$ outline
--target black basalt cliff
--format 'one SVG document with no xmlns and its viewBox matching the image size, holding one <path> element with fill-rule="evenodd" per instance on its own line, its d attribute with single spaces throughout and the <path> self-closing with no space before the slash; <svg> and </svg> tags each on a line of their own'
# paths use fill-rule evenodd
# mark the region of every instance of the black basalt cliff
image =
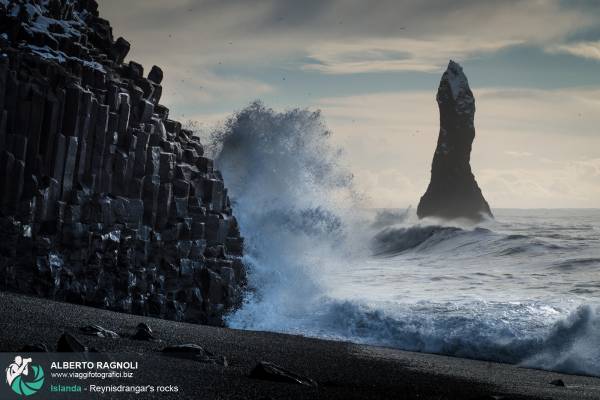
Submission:
<svg viewBox="0 0 600 400">
<path fill-rule="evenodd" d="M 243 242 L 220 174 L 203 154 L 203 147 L 198 138 L 176 121 L 169 119 L 169 110 L 160 103 L 163 71 L 155 65 L 145 77 L 143 66 L 133 61 L 123 63 L 131 45 L 123 37 L 114 40 L 109 22 L 99 17 L 96 0 L 0 0 L 0 289 L 35 295 L 125 312 L 201 323 L 222 324 L 222 315 L 240 302 L 245 280 L 245 270 L 241 261 Z"/>
<path fill-rule="evenodd" d="M 477 221 L 487 216 L 492 216 L 491 210 L 480 189 L 471 170 L 470 163 L 470 156 L 475 133 L 474 121 L 475 107 L 475 101 L 461 66 L 451 60 L 447 69 L 443 75 L 438 90 L 437 97 L 440 113 L 440 130 L 431 170 L 431 180 L 426 192 L 421 198 L 417 211 L 419 218 L 434 217 L 449 219 L 464 218 Z"/>
</svg>

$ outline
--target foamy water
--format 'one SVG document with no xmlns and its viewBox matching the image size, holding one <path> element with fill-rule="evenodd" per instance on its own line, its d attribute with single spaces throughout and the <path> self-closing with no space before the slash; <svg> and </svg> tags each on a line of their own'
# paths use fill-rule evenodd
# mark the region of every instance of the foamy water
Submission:
<svg viewBox="0 0 600 400">
<path fill-rule="evenodd" d="M 256 103 L 233 117 L 214 135 L 218 167 L 223 171 L 246 242 L 246 259 L 252 291 L 243 307 L 227 319 L 231 327 L 286 332 L 421 351 L 505 362 L 572 373 L 600 375 L 600 210 L 494 210 L 496 219 L 476 225 L 428 220 L 418 221 L 411 210 L 368 210 L 368 201 L 352 183 L 350 170 L 340 167 L 340 153 L 328 143 L 329 134 L 317 113 L 299 110 L 279 114 Z"/>
</svg>

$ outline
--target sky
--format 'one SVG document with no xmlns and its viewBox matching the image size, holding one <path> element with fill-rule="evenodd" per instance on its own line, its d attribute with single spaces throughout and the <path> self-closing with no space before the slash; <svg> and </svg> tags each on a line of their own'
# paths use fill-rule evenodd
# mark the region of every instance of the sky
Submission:
<svg viewBox="0 0 600 400">
<path fill-rule="evenodd" d="M 416 207 L 429 182 L 431 161 L 439 130 L 439 116 L 435 96 L 441 76 L 451 58 L 463 66 L 476 100 L 476 133 L 471 164 L 478 183 L 492 208 L 559 208 L 600 207 L 600 0 L 383 0 L 377 1 L 341 0 L 99 0 L 101 16 L 111 21 L 115 37 L 123 36 L 133 44 L 128 59 L 142 63 L 148 72 L 152 65 L 159 65 L 165 72 L 162 103 L 170 108 L 172 118 L 197 121 L 208 129 L 257 99 L 278 111 L 298 107 L 321 110 L 334 142 L 344 150 L 344 161 L 355 175 L 356 187 L 368 197 L 372 207 Z"/>
</svg>

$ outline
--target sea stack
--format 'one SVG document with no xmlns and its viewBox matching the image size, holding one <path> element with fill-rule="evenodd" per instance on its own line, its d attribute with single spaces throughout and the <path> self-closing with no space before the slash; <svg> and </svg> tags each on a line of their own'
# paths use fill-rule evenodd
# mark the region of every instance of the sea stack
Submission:
<svg viewBox="0 0 600 400">
<path fill-rule="evenodd" d="M 437 95 L 437 101 L 440 112 L 440 130 L 431 170 L 431 180 L 426 192 L 421 198 L 417 211 L 419 218 L 434 217 L 449 219 L 463 218 L 478 221 L 486 217 L 492 217 L 491 210 L 480 189 L 471 170 L 470 163 L 470 155 L 475 134 L 474 122 L 475 106 L 475 101 L 462 67 L 457 63 L 451 60 L 440 82 Z"/>
</svg>

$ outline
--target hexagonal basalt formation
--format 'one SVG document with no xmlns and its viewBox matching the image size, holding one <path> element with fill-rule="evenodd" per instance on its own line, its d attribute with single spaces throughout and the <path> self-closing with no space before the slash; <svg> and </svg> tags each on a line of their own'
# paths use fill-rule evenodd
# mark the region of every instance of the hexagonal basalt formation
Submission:
<svg viewBox="0 0 600 400">
<path fill-rule="evenodd" d="M 240 303 L 245 280 L 245 270 L 241 261 L 243 242 L 220 174 L 205 155 L 199 138 L 168 117 L 169 110 L 160 103 L 163 71 L 155 65 L 146 79 L 142 65 L 133 62 L 123 63 L 131 45 L 123 38 L 113 40 L 110 23 L 99 17 L 95 0 L 0 1 L 0 273 L 0 288 L 126 312 L 202 323 L 221 324 L 223 314 Z"/>
</svg>

